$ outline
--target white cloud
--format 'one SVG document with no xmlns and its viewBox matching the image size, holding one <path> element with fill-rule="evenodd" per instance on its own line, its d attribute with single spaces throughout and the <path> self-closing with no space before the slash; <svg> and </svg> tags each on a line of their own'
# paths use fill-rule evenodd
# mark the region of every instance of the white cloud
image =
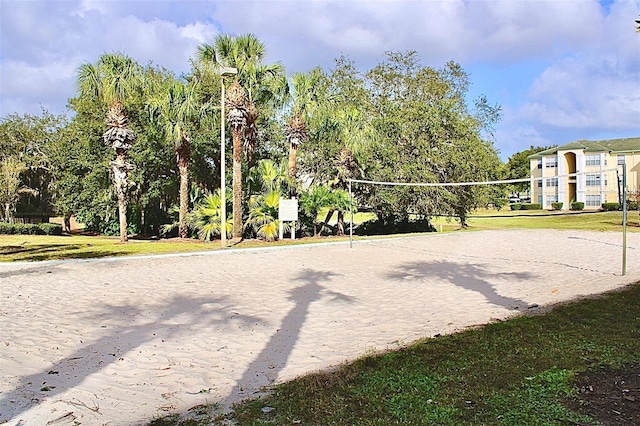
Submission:
<svg viewBox="0 0 640 426">
<path fill-rule="evenodd" d="M 624 3 L 612 5 L 611 14 L 601 22 L 600 38 L 590 50 L 582 49 L 551 64 L 537 79 L 530 88 L 529 101 L 523 104 L 519 114 L 524 119 L 539 123 L 542 127 L 620 130 L 640 130 L 640 36 L 634 32 L 632 17 L 639 12 L 638 4 Z"/>
<path fill-rule="evenodd" d="M 58 102 L 60 111 L 74 92 L 75 68 L 83 61 L 94 62 L 104 52 L 122 51 L 144 65 L 150 61 L 179 73 L 189 69 L 189 57 L 194 55 L 198 44 L 211 41 L 220 31 L 232 34 L 255 33 L 267 46 L 269 62 L 282 61 L 289 73 L 308 70 L 316 66 L 331 67 L 334 59 L 344 54 L 365 70 L 382 59 L 385 51 L 417 50 L 426 65 L 439 66 L 451 59 L 467 67 L 480 64 L 495 74 L 483 79 L 494 85 L 503 78 L 502 92 L 518 94 L 508 101 L 511 109 L 497 131 L 498 145 L 504 153 L 521 143 L 523 148 L 532 145 L 564 142 L 557 136 L 570 137 L 638 129 L 640 97 L 640 36 L 634 32 L 633 21 L 640 13 L 640 0 L 617 0 L 605 14 L 598 1 L 475 0 L 425 1 L 380 0 L 252 1 L 141 1 L 32 1 L 0 0 L 0 34 L 2 46 L 0 61 L 0 116 L 13 112 L 40 112 L 34 106 Z M 523 61 L 546 65 L 541 75 L 521 77 Z M 500 68 L 518 74 L 505 76 L 499 74 Z"/>
</svg>

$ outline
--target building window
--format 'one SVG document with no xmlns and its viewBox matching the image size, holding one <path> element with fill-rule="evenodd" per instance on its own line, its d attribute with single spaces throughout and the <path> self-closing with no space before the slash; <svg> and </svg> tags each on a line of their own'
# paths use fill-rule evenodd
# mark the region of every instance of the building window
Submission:
<svg viewBox="0 0 640 426">
<path fill-rule="evenodd" d="M 538 195 L 537 199 L 537 203 L 541 205 L 542 205 L 542 201 L 543 199 L 542 195 Z"/>
<path fill-rule="evenodd" d="M 550 179 L 546 179 L 546 187 L 557 187 L 558 185 L 558 178 L 548 178 Z"/>
<path fill-rule="evenodd" d="M 537 167 L 538 169 L 542 169 L 542 158 L 538 159 Z"/>
<path fill-rule="evenodd" d="M 586 166 L 599 166 L 601 165 L 600 156 L 599 154 L 588 154 L 590 155 L 586 155 Z"/>
<path fill-rule="evenodd" d="M 557 202 L 557 195 L 546 195 L 546 204 L 549 205 L 553 203 Z"/>
<path fill-rule="evenodd" d="M 625 155 L 618 155 L 617 158 L 617 165 L 625 165 Z"/>
<path fill-rule="evenodd" d="M 599 207 L 601 204 L 601 196 L 599 195 L 586 195 L 586 206 L 591 207 Z"/>
<path fill-rule="evenodd" d="M 542 188 L 543 184 L 542 186 L 542 180 L 538 180 L 537 182 L 537 186 L 538 188 Z"/>
<path fill-rule="evenodd" d="M 598 174 L 587 174 L 586 177 L 586 186 L 600 186 L 601 184 L 601 176 Z"/>
<path fill-rule="evenodd" d="M 558 165 L 558 161 L 557 157 L 547 157 L 546 162 L 546 167 L 549 168 L 556 168 Z"/>
</svg>

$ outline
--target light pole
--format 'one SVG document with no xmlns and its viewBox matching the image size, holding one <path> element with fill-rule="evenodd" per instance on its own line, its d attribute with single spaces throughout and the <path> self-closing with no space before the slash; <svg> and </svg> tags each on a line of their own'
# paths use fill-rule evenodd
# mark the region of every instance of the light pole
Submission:
<svg viewBox="0 0 640 426">
<path fill-rule="evenodd" d="M 237 73 L 237 69 L 232 67 L 220 67 L 219 72 L 221 79 L 221 137 L 220 148 L 221 152 L 220 165 L 221 187 L 220 191 L 221 205 L 221 230 L 221 246 L 225 248 L 227 243 L 226 228 L 226 195 L 225 162 L 226 164 L 225 155 L 225 92 L 224 77 L 238 74 Z"/>
</svg>

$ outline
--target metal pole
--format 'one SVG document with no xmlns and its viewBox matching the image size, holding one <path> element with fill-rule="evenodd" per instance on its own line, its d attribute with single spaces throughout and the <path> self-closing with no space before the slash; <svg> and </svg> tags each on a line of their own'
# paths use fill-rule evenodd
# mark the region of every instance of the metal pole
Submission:
<svg viewBox="0 0 640 426">
<path fill-rule="evenodd" d="M 350 223 L 350 248 L 352 248 L 353 236 L 353 212 L 352 191 L 352 183 L 350 179 L 348 182 L 349 191 L 350 211 L 350 218 L 351 216 Z"/>
<path fill-rule="evenodd" d="M 622 276 L 626 275 L 627 253 L 627 205 L 626 198 L 627 200 L 626 179 L 626 163 L 621 166 L 623 166 L 623 175 L 622 179 L 623 185 L 622 191 L 623 197 L 623 225 L 623 237 L 622 270 Z"/>
<path fill-rule="evenodd" d="M 221 237 L 221 244 L 222 248 L 225 248 L 227 244 L 226 225 L 226 196 L 225 161 L 226 163 L 225 154 L 225 119 L 224 106 L 225 96 L 224 75 L 221 75 L 221 120 L 220 124 L 221 128 L 220 157 L 220 171 L 221 175 L 220 180 L 221 190 L 220 188 L 221 216 L 221 225 L 220 229 Z"/>
</svg>

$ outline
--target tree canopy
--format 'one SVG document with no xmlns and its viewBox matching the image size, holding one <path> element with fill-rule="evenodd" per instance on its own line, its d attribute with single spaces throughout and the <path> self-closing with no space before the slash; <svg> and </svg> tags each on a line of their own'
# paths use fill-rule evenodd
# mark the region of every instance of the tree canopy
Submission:
<svg viewBox="0 0 640 426">
<path fill-rule="evenodd" d="M 142 66 L 123 54 L 104 54 L 96 64 L 82 64 L 78 70 L 78 93 L 68 101 L 73 118 L 55 117 L 45 111 L 41 116 L 7 116 L 0 125 L 0 156 L 7 176 L 2 180 L 3 198 L 3 210 L 24 213 L 28 206 L 50 215 L 75 216 L 91 230 L 111 234 L 118 233 L 118 187 L 112 184 L 114 155 L 126 141 L 128 167 L 126 212 L 128 233 L 161 234 L 162 225 L 172 222 L 172 213 L 180 205 L 180 236 L 196 236 L 203 226 L 192 229 L 187 214 L 203 206 L 200 201 L 208 199 L 207 210 L 209 237 L 219 233 L 220 225 L 210 223 L 221 203 L 211 198 L 220 185 L 220 108 L 221 77 L 212 70 L 220 66 L 238 67 L 237 83 L 247 94 L 226 105 L 245 112 L 242 130 L 227 133 L 227 138 L 243 138 L 246 157 L 239 153 L 226 156 L 237 179 L 243 180 L 233 201 L 246 207 L 238 210 L 246 226 L 234 232 L 263 235 L 266 228 L 256 227 L 269 211 L 269 227 L 275 222 L 276 197 L 255 188 L 256 173 L 250 171 L 255 164 L 289 164 L 289 172 L 279 185 L 278 195 L 301 194 L 306 222 L 297 232 L 318 233 L 317 213 L 321 207 L 338 212 L 338 232 L 344 232 L 344 211 L 350 207 L 346 193 L 349 179 L 414 183 L 443 183 L 491 180 L 522 175 L 522 159 L 531 154 L 523 151 L 511 157 L 505 171 L 493 146 L 492 131 L 501 111 L 484 97 L 468 100 L 469 77 L 459 64 L 451 61 L 438 68 L 423 65 L 417 52 L 388 52 L 380 63 L 364 71 L 346 57 L 337 58 L 332 70 L 315 69 L 293 75 L 289 84 L 280 63 L 264 64 L 265 46 L 253 35 L 217 37 L 212 44 L 202 44 L 188 74 L 179 77 L 155 64 Z M 415 218 L 428 219 L 436 215 L 451 215 L 465 224 L 468 213 L 503 196 L 501 189 L 482 187 L 395 187 L 354 184 L 357 207 L 374 211 L 381 222 L 391 224 Z M 136 140 L 114 137 L 126 127 Z M 226 81 L 228 92 L 236 90 Z"/>
</svg>

